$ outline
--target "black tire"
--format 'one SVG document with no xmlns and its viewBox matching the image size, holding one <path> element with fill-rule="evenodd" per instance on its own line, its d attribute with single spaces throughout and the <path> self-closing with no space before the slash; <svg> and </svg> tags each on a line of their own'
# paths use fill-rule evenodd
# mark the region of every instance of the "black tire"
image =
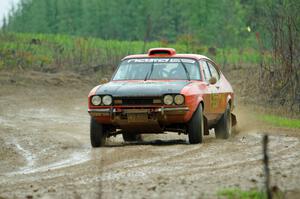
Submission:
<svg viewBox="0 0 300 199">
<path fill-rule="evenodd" d="M 218 122 L 218 123 L 215 128 L 215 134 L 216 138 L 221 139 L 227 139 L 231 136 L 232 132 L 232 124 L 231 111 L 230 104 L 227 104 L 227 105 L 226 109 L 224 113 Z"/>
<path fill-rule="evenodd" d="M 123 139 L 123 140 L 127 142 L 142 141 L 142 138 L 140 134 L 128 133 L 122 133 Z"/>
<path fill-rule="evenodd" d="M 104 126 L 96 121 L 94 118 L 91 118 L 90 125 L 90 138 L 92 147 L 100 147 L 105 145 L 106 139 L 106 132 Z"/>
<path fill-rule="evenodd" d="M 188 133 L 189 143 L 192 144 L 196 144 L 201 143 L 203 142 L 204 130 L 204 122 L 202 106 L 200 103 L 197 109 L 194 113 L 188 125 Z"/>
</svg>

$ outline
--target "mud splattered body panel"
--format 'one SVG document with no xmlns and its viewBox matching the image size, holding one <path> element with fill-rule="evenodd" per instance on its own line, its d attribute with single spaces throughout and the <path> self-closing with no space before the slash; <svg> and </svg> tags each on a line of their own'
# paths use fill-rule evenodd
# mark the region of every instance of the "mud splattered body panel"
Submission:
<svg viewBox="0 0 300 199">
<path fill-rule="evenodd" d="M 168 127 L 174 127 L 185 128 L 185 126 L 191 119 L 198 106 L 203 106 L 204 112 L 208 127 L 211 128 L 215 125 L 225 111 L 227 104 L 234 104 L 234 94 L 231 86 L 214 62 L 205 56 L 192 54 L 177 54 L 170 50 L 156 49 L 158 53 L 150 52 L 144 55 L 132 55 L 124 58 L 115 74 L 110 82 L 95 87 L 90 93 L 88 98 L 89 104 L 88 110 L 91 116 L 95 118 L 100 123 L 109 125 L 129 131 L 141 131 L 144 133 L 162 133 Z M 92 98 L 99 95 L 101 99 L 108 95 L 112 99 L 111 104 L 105 105 L 103 103 L 96 105 L 92 103 Z M 183 96 L 184 100 L 181 104 L 175 102 L 175 98 L 182 98 L 179 96 Z M 166 96 L 174 101 L 169 104 L 165 102 Z M 210 78 L 216 76 L 216 81 L 212 83 L 209 82 Z M 205 74 L 205 66 L 209 73 Z M 127 76 L 122 74 L 127 73 Z M 135 67 L 137 69 L 131 70 Z"/>
</svg>

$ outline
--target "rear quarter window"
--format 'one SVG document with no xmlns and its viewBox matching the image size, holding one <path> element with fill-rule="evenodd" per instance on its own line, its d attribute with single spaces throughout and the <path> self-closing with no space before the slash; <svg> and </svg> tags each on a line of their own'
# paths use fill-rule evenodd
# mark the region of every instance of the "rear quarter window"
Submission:
<svg viewBox="0 0 300 199">
<path fill-rule="evenodd" d="M 220 75 L 218 71 L 214 65 L 210 62 L 208 61 L 207 63 L 209 67 L 212 77 L 215 77 L 218 81 L 220 79 Z"/>
<path fill-rule="evenodd" d="M 211 73 L 209 69 L 209 66 L 208 66 L 206 61 L 200 60 L 199 62 L 202 67 L 202 71 L 204 76 L 205 81 L 208 82 L 211 77 Z"/>
</svg>

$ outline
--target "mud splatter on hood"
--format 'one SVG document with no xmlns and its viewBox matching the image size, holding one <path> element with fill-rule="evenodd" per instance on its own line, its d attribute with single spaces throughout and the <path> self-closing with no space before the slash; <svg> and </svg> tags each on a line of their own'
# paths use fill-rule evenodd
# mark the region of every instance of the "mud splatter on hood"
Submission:
<svg viewBox="0 0 300 199">
<path fill-rule="evenodd" d="M 167 93 L 180 93 L 183 88 L 191 82 L 187 81 L 172 81 L 166 82 L 144 81 L 132 82 L 122 81 L 113 81 L 103 85 L 97 89 L 96 94 L 100 95 L 107 94 L 111 95 L 115 97 L 130 96 L 159 96 L 163 95 Z"/>
</svg>

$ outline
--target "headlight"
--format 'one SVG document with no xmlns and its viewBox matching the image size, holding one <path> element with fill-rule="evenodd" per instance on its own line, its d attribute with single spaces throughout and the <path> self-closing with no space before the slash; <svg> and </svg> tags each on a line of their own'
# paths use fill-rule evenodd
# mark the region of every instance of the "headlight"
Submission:
<svg viewBox="0 0 300 199">
<path fill-rule="evenodd" d="M 107 106 L 112 104 L 112 97 L 108 95 L 107 95 L 105 96 L 104 96 L 102 100 L 104 105 L 106 105 Z"/>
<path fill-rule="evenodd" d="M 173 102 L 173 97 L 170 95 L 165 95 L 163 100 L 164 102 L 164 104 L 169 105 L 171 105 Z"/>
<path fill-rule="evenodd" d="M 184 96 L 182 95 L 176 95 L 174 99 L 175 104 L 180 105 L 182 105 L 184 102 Z"/>
<path fill-rule="evenodd" d="M 96 106 L 100 105 L 101 103 L 101 97 L 99 96 L 93 96 L 91 100 L 92 104 Z"/>
</svg>

